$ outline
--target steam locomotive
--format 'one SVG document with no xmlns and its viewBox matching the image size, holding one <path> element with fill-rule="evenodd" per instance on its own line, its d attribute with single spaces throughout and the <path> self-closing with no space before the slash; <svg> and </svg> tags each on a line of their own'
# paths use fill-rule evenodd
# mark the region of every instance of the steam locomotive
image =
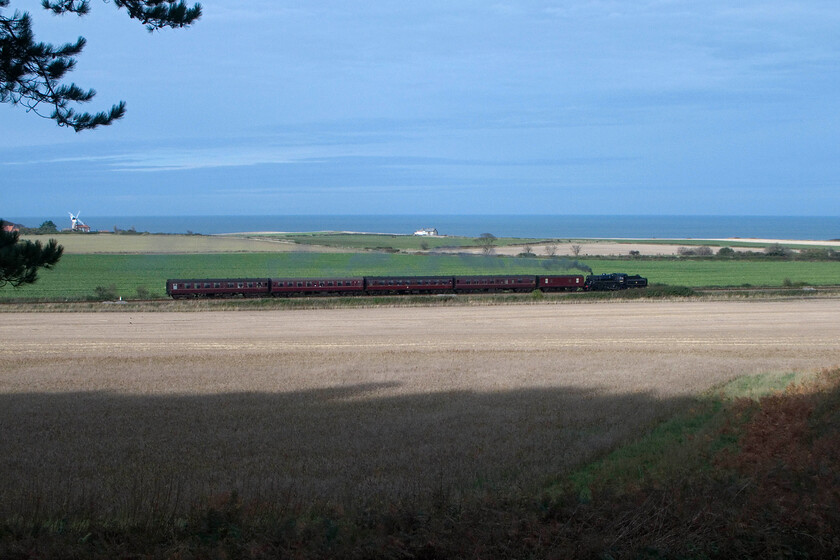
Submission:
<svg viewBox="0 0 840 560">
<path fill-rule="evenodd" d="M 475 293 L 530 292 L 537 290 L 544 292 L 573 291 L 605 291 L 647 287 L 648 278 L 622 273 L 611 273 L 597 275 L 499 275 L 447 276 L 386 276 L 364 277 L 197 279 L 169 279 L 166 283 L 166 294 L 174 299 L 240 297 L 281 297 L 327 295 L 373 295 Z"/>
</svg>

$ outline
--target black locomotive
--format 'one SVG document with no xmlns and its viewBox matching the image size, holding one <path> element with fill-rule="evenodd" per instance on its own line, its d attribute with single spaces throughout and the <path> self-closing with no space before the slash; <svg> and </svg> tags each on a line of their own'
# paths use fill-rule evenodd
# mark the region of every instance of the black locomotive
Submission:
<svg viewBox="0 0 840 560">
<path fill-rule="evenodd" d="M 592 291 L 604 291 L 619 290 L 631 288 L 640 288 L 648 286 L 647 278 L 636 275 L 630 275 L 623 273 L 608 273 L 610 274 L 592 275 L 587 276 L 585 282 L 585 289 Z"/>
</svg>

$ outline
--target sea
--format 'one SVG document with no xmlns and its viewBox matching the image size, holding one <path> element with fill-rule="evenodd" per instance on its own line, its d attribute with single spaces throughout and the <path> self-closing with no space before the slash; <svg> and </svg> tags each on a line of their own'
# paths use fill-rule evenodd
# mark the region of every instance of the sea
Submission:
<svg viewBox="0 0 840 560">
<path fill-rule="evenodd" d="M 308 215 L 172 216 L 82 216 L 82 220 L 94 231 L 135 230 L 139 232 L 215 234 L 242 232 L 293 232 L 338 231 L 402 234 L 411 234 L 418 229 L 433 228 L 441 235 L 477 237 L 483 233 L 490 233 L 497 237 L 551 238 L 759 238 L 809 240 L 840 240 L 840 216 L 716 216 L 608 215 Z M 69 216 L 7 217 L 3 219 L 35 228 L 46 220 L 52 220 L 60 229 L 70 227 Z"/>
</svg>

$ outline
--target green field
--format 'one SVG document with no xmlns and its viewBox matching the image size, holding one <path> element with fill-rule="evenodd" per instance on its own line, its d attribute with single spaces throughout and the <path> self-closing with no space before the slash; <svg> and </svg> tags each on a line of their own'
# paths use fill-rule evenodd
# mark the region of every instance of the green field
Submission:
<svg viewBox="0 0 840 560">
<path fill-rule="evenodd" d="M 153 297 L 164 297 L 166 278 L 194 278 L 348 276 L 406 274 L 417 275 L 482 274 L 579 274 L 580 270 L 563 268 L 572 262 L 564 259 L 497 257 L 471 255 L 430 255 L 367 253 L 222 253 L 179 255 L 112 255 L 66 254 L 54 270 L 40 272 L 37 284 L 16 289 L 7 286 L 0 289 L 0 301 L 28 299 L 74 300 L 91 298 L 97 286 L 115 286 L 118 294 L 126 299 L 136 298 L 138 287 L 147 289 Z M 581 262 L 597 273 L 624 272 L 646 276 L 653 283 L 694 287 L 780 286 L 786 281 L 816 285 L 840 285 L 840 262 L 657 259 L 645 260 L 588 259 Z"/>
</svg>

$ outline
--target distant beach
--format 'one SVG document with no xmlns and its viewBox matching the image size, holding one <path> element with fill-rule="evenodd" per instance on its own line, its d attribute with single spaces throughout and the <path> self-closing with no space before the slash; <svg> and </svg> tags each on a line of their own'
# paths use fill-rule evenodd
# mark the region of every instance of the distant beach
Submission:
<svg viewBox="0 0 840 560">
<path fill-rule="evenodd" d="M 111 231 L 116 227 L 122 230 L 135 229 L 140 232 L 213 234 L 264 231 L 301 232 L 322 231 L 346 231 L 376 233 L 411 234 L 419 228 L 436 228 L 440 234 L 473 237 L 487 232 L 499 237 L 549 238 L 626 238 L 687 239 L 754 238 L 804 240 L 821 240 L 840 239 L 840 216 L 571 216 L 549 215 L 417 215 L 251 216 L 81 216 L 93 230 Z M 4 219 L 34 227 L 47 220 L 52 220 L 59 228 L 70 227 L 67 216 L 42 216 L 38 217 L 4 217 Z"/>
</svg>

